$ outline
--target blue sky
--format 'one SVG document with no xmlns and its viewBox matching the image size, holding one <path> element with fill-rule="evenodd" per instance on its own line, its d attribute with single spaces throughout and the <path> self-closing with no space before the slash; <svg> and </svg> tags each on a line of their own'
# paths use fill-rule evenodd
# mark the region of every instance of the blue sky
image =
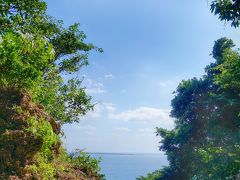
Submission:
<svg viewBox="0 0 240 180">
<path fill-rule="evenodd" d="M 66 137 L 64 141 L 66 147 L 70 151 L 76 148 L 83 149 L 90 152 L 117 152 L 150 153 L 158 152 L 159 139 L 154 133 L 156 127 L 173 128 L 173 121 L 168 115 L 171 108 L 170 103 L 173 97 L 172 93 L 182 79 L 188 79 L 194 77 L 200 77 L 204 72 L 204 67 L 214 60 L 209 55 L 215 40 L 221 37 L 225 36 L 236 40 L 239 35 L 238 31 L 219 21 L 216 16 L 210 14 L 210 1 L 204 0 L 174 0 L 170 1 L 162 0 L 48 0 L 48 13 L 58 19 L 64 20 L 66 26 L 78 21 L 82 29 L 88 37 L 86 41 L 94 44 L 104 49 L 104 53 L 100 54 L 95 52 L 91 53 L 89 57 L 90 65 L 79 72 L 79 77 L 85 76 L 84 84 L 87 88 L 87 92 L 93 97 L 93 102 L 97 102 L 94 112 L 90 112 L 86 117 L 82 117 L 79 124 L 68 125 L 64 127 Z"/>
</svg>

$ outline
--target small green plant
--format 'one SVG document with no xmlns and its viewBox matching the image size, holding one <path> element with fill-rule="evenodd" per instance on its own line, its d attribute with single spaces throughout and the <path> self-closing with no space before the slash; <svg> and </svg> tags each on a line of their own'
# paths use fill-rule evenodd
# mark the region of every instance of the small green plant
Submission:
<svg viewBox="0 0 240 180">
<path fill-rule="evenodd" d="M 90 43 L 85 43 L 86 35 L 81 31 L 78 23 L 75 23 L 68 28 L 64 28 L 63 23 L 46 14 L 47 8 L 47 4 L 42 0 L 5 0 L 0 2 L 0 93 L 0 179 L 9 179 L 10 176 L 15 176 L 14 179 L 78 179 L 99 179 L 99 161 L 85 154 L 81 154 L 75 157 L 71 157 L 61 146 L 60 137 L 62 125 L 67 123 L 78 122 L 80 116 L 85 115 L 88 111 L 94 109 L 91 101 L 91 97 L 87 95 L 86 90 L 78 79 L 78 72 L 83 66 L 88 65 L 88 55 L 91 50 L 103 51 Z M 63 78 L 71 74 L 72 78 L 67 81 Z"/>
<path fill-rule="evenodd" d="M 163 174 L 162 170 L 157 170 L 151 173 L 148 173 L 146 177 L 142 176 L 141 176 L 135 179 L 138 180 L 153 180 L 160 179 L 161 178 Z"/>
<path fill-rule="evenodd" d="M 89 176 L 100 174 L 100 179 L 104 180 L 105 178 L 105 176 L 101 174 L 100 173 L 100 168 L 99 164 L 101 160 L 101 158 L 98 159 L 94 158 L 91 157 L 90 154 L 87 153 L 82 151 L 78 151 L 76 152 L 75 152 L 70 155 L 72 163 L 81 168 Z"/>
<path fill-rule="evenodd" d="M 41 138 L 42 140 L 42 146 L 39 152 L 35 155 L 34 159 L 37 163 L 32 165 L 27 168 L 27 169 L 30 173 L 36 175 L 44 180 L 46 180 L 49 178 L 53 180 L 56 174 L 56 170 L 52 162 L 55 157 L 55 152 L 54 154 L 53 148 L 59 141 L 59 137 L 53 131 L 52 127 L 49 122 L 44 119 L 44 118 L 37 119 L 34 117 L 32 117 L 28 119 L 29 126 L 26 130 L 26 131 L 31 133 L 37 137 Z"/>
<path fill-rule="evenodd" d="M 59 141 L 59 137 L 53 131 L 52 127 L 49 122 L 42 118 L 41 117 L 38 121 L 35 117 L 31 117 L 28 121 L 29 122 L 29 126 L 26 130 L 32 133 L 38 137 L 41 137 L 43 141 L 43 144 L 41 149 L 39 153 L 43 156 L 46 162 L 53 158 L 54 153 L 52 152 L 53 148 Z"/>
</svg>

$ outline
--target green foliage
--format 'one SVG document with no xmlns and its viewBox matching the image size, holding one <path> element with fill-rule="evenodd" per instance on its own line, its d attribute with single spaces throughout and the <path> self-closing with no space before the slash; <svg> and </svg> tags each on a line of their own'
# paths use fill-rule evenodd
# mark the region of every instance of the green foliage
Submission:
<svg viewBox="0 0 240 180">
<path fill-rule="evenodd" d="M 88 153 L 81 151 L 77 152 L 76 152 L 71 155 L 71 162 L 77 166 L 81 167 L 85 173 L 89 176 L 90 176 L 94 175 L 99 174 L 100 170 L 99 164 L 101 160 L 102 159 L 96 159 L 91 157 Z M 104 180 L 104 175 L 101 175 L 101 179 Z"/>
<path fill-rule="evenodd" d="M 79 154 L 77 155 L 69 155 L 66 151 L 66 150 L 61 148 L 60 150 L 60 154 L 51 161 L 46 161 L 46 159 L 40 153 L 35 156 L 35 158 L 37 162 L 36 163 L 32 165 L 27 167 L 26 172 L 30 173 L 31 174 L 36 178 L 40 178 L 45 180 L 50 179 L 63 179 L 67 178 L 74 179 L 78 179 L 82 178 L 89 179 L 94 179 L 105 180 L 105 176 L 101 174 L 100 173 L 100 169 L 99 165 L 100 159 L 97 159 L 90 157 L 90 155 L 84 152 L 77 153 Z"/>
<path fill-rule="evenodd" d="M 36 164 L 35 164 L 28 166 L 27 165 L 26 171 L 31 174 L 35 178 L 41 178 L 42 180 L 55 179 L 56 174 L 56 170 L 52 163 L 47 163 L 43 160 L 41 156 L 37 156 L 35 157 L 37 160 Z"/>
<path fill-rule="evenodd" d="M 166 172 L 167 167 L 164 168 L 160 170 L 155 171 L 151 173 L 148 173 L 146 177 L 145 177 L 142 176 L 135 179 L 139 180 L 154 180 L 158 179 L 163 178 L 164 174 L 165 170 Z"/>
<path fill-rule="evenodd" d="M 1 24 L 0 29 L 0 58 L 2 59 L 0 63 L 0 86 L 22 89 L 32 94 L 35 102 L 45 106 L 48 113 L 55 119 L 62 124 L 78 121 L 80 116 L 85 114 L 87 111 L 92 109 L 91 98 L 86 94 L 84 89 L 79 81 L 75 79 L 76 75 L 80 68 L 88 64 L 88 53 L 92 50 L 96 50 L 102 53 L 102 49 L 96 47 L 92 44 L 85 43 L 86 36 L 79 28 L 79 24 L 76 23 L 68 28 L 63 28 L 63 22 L 56 20 L 46 14 L 46 3 L 40 0 L 35 0 L 30 2 L 26 1 L 12 0 L 0 0 L 0 12 L 2 15 L 0 19 Z M 65 82 L 63 78 L 70 73 L 72 78 L 69 82 Z M 56 105 L 60 106 L 56 112 Z"/>
<path fill-rule="evenodd" d="M 84 87 L 82 87 L 82 81 L 77 79 L 77 73 L 83 66 L 88 65 L 88 53 L 92 50 L 102 52 L 102 49 L 97 47 L 92 44 L 85 43 L 86 35 L 81 31 L 78 22 L 67 28 L 63 28 L 63 21 L 56 20 L 52 17 L 46 14 L 47 6 L 45 2 L 41 0 L 0 0 L 0 179 L 14 179 L 83 179 L 101 179 L 103 176 L 99 174 L 99 161 L 91 158 L 86 154 L 81 154 L 76 157 L 72 157 L 62 148 L 59 135 L 61 130 L 61 125 L 67 123 L 78 122 L 80 117 L 86 114 L 88 111 L 93 109 L 91 102 L 91 97 L 87 95 Z M 64 77 L 68 77 L 68 81 L 64 81 Z"/>
<path fill-rule="evenodd" d="M 30 132 L 37 137 L 42 138 L 42 146 L 39 152 L 38 152 L 41 156 L 43 158 L 44 162 L 48 162 L 52 160 L 54 157 L 53 147 L 59 142 L 59 138 L 57 134 L 54 133 L 52 127 L 49 122 L 44 119 L 37 119 L 34 117 L 30 117 L 32 118 L 28 119 L 29 127 L 25 130 L 28 132 Z"/>
<path fill-rule="evenodd" d="M 66 82 L 67 83 L 62 83 L 62 79 L 58 77 L 54 78 L 54 75 L 48 79 L 44 80 L 47 81 L 51 81 L 51 83 L 47 84 L 47 83 L 39 89 L 36 89 L 34 93 L 33 94 L 33 99 L 37 102 L 45 106 L 47 112 L 59 122 L 62 124 L 64 123 L 73 122 L 78 122 L 80 117 L 81 116 L 85 115 L 88 111 L 93 109 L 93 105 L 91 103 L 91 97 L 87 96 L 86 91 L 85 93 L 85 88 L 81 88 L 81 83 L 83 82 L 77 79 L 71 79 Z M 57 94 L 55 93 L 58 92 Z"/>
<path fill-rule="evenodd" d="M 38 85 L 38 84 L 41 79 L 43 75 L 43 71 L 49 64 L 49 63 L 53 57 L 53 53 L 50 52 L 53 51 L 52 45 L 45 40 L 40 37 L 33 37 L 29 34 L 22 34 L 10 32 L 1 36 L 0 49 L 0 59 L 1 57 L 0 66 L 0 82 L 1 86 L 9 87 L 13 87 L 21 89 L 29 89 L 34 86 Z"/>
<path fill-rule="evenodd" d="M 221 64 L 214 68 L 220 72 L 219 74 L 215 76 L 215 83 L 222 87 L 223 88 L 229 89 L 233 89 L 240 90 L 240 84 L 239 80 L 240 78 L 240 74 L 239 70 L 240 68 L 240 64 L 239 53 L 235 51 L 228 49 L 223 54 L 223 59 L 224 63 Z"/>
<path fill-rule="evenodd" d="M 19 30 L 24 33 L 29 33 L 31 32 L 38 33 L 42 32 L 40 26 L 42 26 L 45 12 L 47 7 L 46 3 L 40 0 L 30 0 L 32 1 L 26 0 L 0 0 L 0 34 L 4 33 L 4 32 L 13 30 L 15 31 L 19 31 Z"/>
<path fill-rule="evenodd" d="M 211 10 L 215 15 L 219 15 L 219 19 L 222 21 L 230 21 L 232 26 L 234 27 L 238 27 L 239 26 L 240 16 L 239 17 L 240 8 L 239 10 L 240 5 L 240 1 L 238 0 L 214 0 L 211 5 Z"/>
<path fill-rule="evenodd" d="M 231 49 L 234 45 L 230 39 L 222 38 L 215 42 L 213 50 L 213 55 L 217 61 L 206 68 L 207 75 L 200 79 L 193 78 L 187 81 L 182 81 L 175 92 L 175 96 L 172 102 L 172 107 L 171 116 L 175 118 L 175 128 L 170 131 L 159 128 L 156 133 L 162 137 L 160 149 L 166 152 L 170 164 L 169 168 L 162 169 L 162 175 L 155 179 L 220 179 L 223 177 L 229 179 L 235 179 L 238 175 L 240 171 L 239 160 L 239 156 L 240 150 L 238 145 L 240 128 L 240 122 L 239 113 L 240 103 L 239 90 L 236 83 L 233 83 L 233 80 L 239 81 L 238 77 L 239 69 L 237 70 L 236 64 L 230 67 L 229 62 L 239 62 L 239 56 L 237 52 Z M 235 74 L 225 74 L 230 71 Z M 234 67 L 236 71 L 230 69 Z M 231 82 L 229 78 L 233 78 Z M 228 78 L 226 81 L 224 78 Z"/>
<path fill-rule="evenodd" d="M 174 93 L 175 97 L 172 101 L 172 108 L 171 115 L 175 120 L 175 127 L 171 130 L 157 128 L 157 135 L 162 136 L 160 150 L 165 151 L 169 161 L 169 166 L 150 174 L 146 177 L 142 177 L 139 179 L 148 179 L 167 180 L 178 179 L 180 180 L 191 179 L 195 180 L 200 179 L 238 179 L 240 174 L 240 161 L 239 157 L 240 151 L 239 141 L 240 137 L 240 118 L 239 114 L 240 104 L 240 55 L 237 49 L 233 49 L 235 46 L 232 40 L 225 38 L 221 38 L 215 42 L 212 53 L 213 57 L 216 61 L 205 68 L 206 74 L 200 79 L 195 78 L 181 82 Z M 239 13 L 240 1 L 217 0 L 212 3 L 212 11 L 219 15 L 221 20 L 232 21 L 232 25 L 236 27 L 239 26 Z"/>
</svg>

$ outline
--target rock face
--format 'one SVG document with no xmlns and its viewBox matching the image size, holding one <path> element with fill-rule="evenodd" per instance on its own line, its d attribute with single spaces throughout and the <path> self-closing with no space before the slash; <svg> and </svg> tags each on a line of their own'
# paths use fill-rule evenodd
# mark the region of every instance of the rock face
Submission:
<svg viewBox="0 0 240 180">
<path fill-rule="evenodd" d="M 55 122 L 44 110 L 43 106 L 33 103 L 31 97 L 26 93 L 11 89 L 0 89 L 0 180 L 46 180 L 50 179 L 67 180 L 97 180 L 102 179 L 97 164 L 97 160 L 92 160 L 86 156 L 79 160 L 67 154 L 66 150 L 61 147 L 61 143 L 59 137 L 60 131 L 61 133 L 60 125 Z"/>
<path fill-rule="evenodd" d="M 21 177 L 26 176 L 25 167 L 34 163 L 33 158 L 38 151 L 42 148 L 43 142 L 43 138 L 27 130 L 31 124 L 28 121 L 29 118 L 33 117 L 37 120 L 44 119 L 50 123 L 55 134 L 60 134 L 60 126 L 50 117 L 44 112 L 44 108 L 35 104 L 31 101 L 31 98 L 28 94 L 11 89 L 0 89 L 0 179 L 14 179 L 14 176 L 18 176 Z M 59 142 L 56 147 L 52 147 L 56 152 L 59 152 Z"/>
</svg>

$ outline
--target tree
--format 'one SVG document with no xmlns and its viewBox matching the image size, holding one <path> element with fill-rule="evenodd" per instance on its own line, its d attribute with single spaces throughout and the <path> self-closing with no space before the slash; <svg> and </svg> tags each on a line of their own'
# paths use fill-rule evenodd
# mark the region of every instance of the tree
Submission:
<svg viewBox="0 0 240 180">
<path fill-rule="evenodd" d="M 212 53 L 215 62 L 207 66 L 205 70 L 206 74 L 200 79 L 195 78 L 181 82 L 174 93 L 175 97 L 172 101 L 172 108 L 171 115 L 175 120 L 175 127 L 171 131 L 157 127 L 157 135 L 162 137 L 160 149 L 166 152 L 169 162 L 169 166 L 148 175 L 148 177 L 142 179 L 152 179 L 167 180 L 178 179 L 182 180 L 191 179 L 238 179 L 240 172 L 240 157 L 239 159 L 240 149 L 239 143 L 240 135 L 240 118 L 239 114 L 240 104 L 240 55 L 238 49 L 234 49 L 235 45 L 231 39 L 221 38 L 215 42 Z M 238 27 L 240 20 L 240 0 L 213 0 L 211 6 L 211 11 L 219 16 L 220 20 L 230 22 L 233 27 Z"/>
<path fill-rule="evenodd" d="M 81 82 L 75 78 L 70 79 L 69 82 L 65 82 L 63 77 L 76 72 L 83 66 L 88 65 L 88 52 L 94 49 L 102 53 L 102 49 L 98 48 L 91 44 L 84 43 L 86 36 L 83 32 L 79 30 L 79 24 L 75 24 L 67 28 L 63 28 L 62 21 L 58 21 L 46 14 L 46 3 L 40 0 L 34 0 L 29 2 L 28 0 L 23 1 L 15 0 L 1 0 L 0 12 L 1 12 L 0 22 L 1 46 L 2 49 L 1 54 L 2 60 L 0 66 L 0 82 L 2 87 L 11 88 L 17 88 L 31 93 L 35 102 L 43 105 L 48 113 L 60 123 L 69 123 L 80 120 L 78 118 L 94 107 L 90 104 L 91 98 L 86 94 L 84 89 L 81 85 Z M 9 54 L 12 56 L 5 56 Z"/>
<path fill-rule="evenodd" d="M 239 26 L 240 18 L 239 14 L 240 10 L 240 1 L 238 0 L 213 0 L 211 6 L 211 10 L 215 15 L 219 15 L 219 19 L 222 21 L 229 21 L 231 22 L 231 26 L 236 27 L 238 27 Z"/>
<path fill-rule="evenodd" d="M 240 110 L 240 93 L 238 83 L 240 79 L 238 77 L 239 69 L 237 65 L 240 59 L 239 53 L 234 48 L 233 41 L 226 38 L 221 38 L 215 42 L 213 49 L 212 54 L 216 61 L 205 68 L 206 74 L 201 79 L 194 78 L 186 81 L 182 81 L 174 92 L 175 96 L 171 103 L 172 107 L 171 115 L 175 120 L 175 128 L 169 131 L 161 128 L 157 128 L 157 135 L 162 137 L 160 150 L 165 151 L 169 161 L 169 166 L 153 174 L 149 174 L 149 178 L 168 180 L 175 179 L 185 180 L 186 179 L 220 179 L 222 178 L 235 179 L 238 175 L 240 171 L 240 161 L 239 157 L 240 149 L 239 143 L 240 125 L 239 108 Z"/>
<path fill-rule="evenodd" d="M 61 132 L 61 125 L 67 123 L 78 122 L 81 116 L 85 115 L 87 111 L 92 109 L 91 97 L 87 95 L 84 87 L 82 87 L 82 80 L 77 79 L 76 73 L 84 66 L 88 64 L 88 53 L 94 49 L 102 53 L 102 49 L 98 48 L 92 44 L 85 43 L 86 36 L 83 32 L 79 30 L 79 24 L 74 24 L 67 28 L 63 28 L 63 23 L 46 14 L 46 3 L 41 0 L 0 0 L 0 179 L 80 179 L 84 178 L 95 179 L 101 179 L 102 177 L 99 172 L 98 160 L 92 159 L 87 155 L 80 154 L 79 156 L 72 157 L 62 148 L 60 136 Z M 68 81 L 63 78 L 68 77 Z"/>
<path fill-rule="evenodd" d="M 158 172 L 158 179 L 220 179 L 224 177 L 230 179 L 235 179 L 238 175 L 240 171 L 239 156 L 240 151 L 239 144 L 240 120 L 239 116 L 240 100 L 239 93 L 240 69 L 240 57 L 238 51 L 233 49 L 234 46 L 233 41 L 226 38 L 221 38 L 215 42 L 213 49 L 212 54 L 216 61 L 206 67 L 206 75 L 201 79 L 194 79 L 182 82 L 178 87 L 175 93 L 175 97 L 172 101 L 172 109 L 171 116 L 175 118 L 175 128 L 170 131 L 160 128 L 157 129 L 157 134 L 162 137 L 160 149 L 166 152 L 170 163 L 169 167 Z M 236 0 L 214 0 L 211 5 L 211 11 L 219 16 L 220 20 L 229 21 L 233 27 L 238 27 L 240 18 L 240 1 Z"/>
<path fill-rule="evenodd" d="M 232 41 L 226 38 L 221 38 L 214 43 L 212 54 L 216 61 L 205 68 L 206 74 L 200 79 L 195 78 L 181 82 L 174 93 L 175 97 L 172 101 L 172 108 L 171 115 L 175 120 L 175 128 L 171 130 L 157 128 L 157 135 L 162 137 L 160 150 L 165 151 L 169 161 L 169 166 L 153 174 L 149 174 L 149 178 L 154 177 L 154 179 L 206 179 L 219 179 L 223 178 L 235 179 L 238 175 L 240 171 L 240 161 L 239 157 L 240 151 L 239 141 L 240 121 L 239 113 L 240 105 L 240 91 L 238 84 L 239 80 L 238 76 L 239 70 L 238 65 L 240 58 L 238 51 L 233 49 L 235 46 Z"/>
</svg>

